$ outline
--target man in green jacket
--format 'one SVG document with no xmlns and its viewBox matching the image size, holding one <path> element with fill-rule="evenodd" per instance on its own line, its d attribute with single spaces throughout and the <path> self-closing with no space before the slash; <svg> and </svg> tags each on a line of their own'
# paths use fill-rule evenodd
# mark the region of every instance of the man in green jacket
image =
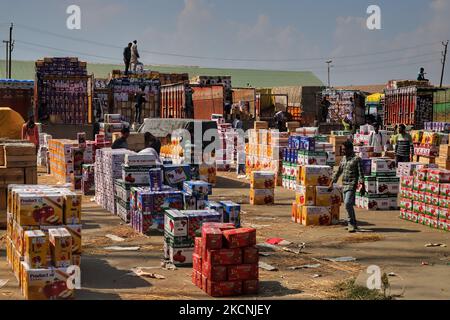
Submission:
<svg viewBox="0 0 450 320">
<path fill-rule="evenodd" d="M 360 194 L 365 195 L 364 180 L 364 174 L 362 166 L 361 158 L 357 156 L 354 151 L 354 147 L 352 141 L 346 141 L 344 144 L 345 156 L 341 162 L 338 170 L 333 177 L 333 184 L 337 183 L 340 177 L 343 176 L 342 182 L 343 186 L 344 203 L 348 216 L 348 231 L 351 233 L 355 233 L 358 229 L 356 215 L 354 207 L 356 198 L 356 191 L 359 185 L 363 186 Z"/>
</svg>

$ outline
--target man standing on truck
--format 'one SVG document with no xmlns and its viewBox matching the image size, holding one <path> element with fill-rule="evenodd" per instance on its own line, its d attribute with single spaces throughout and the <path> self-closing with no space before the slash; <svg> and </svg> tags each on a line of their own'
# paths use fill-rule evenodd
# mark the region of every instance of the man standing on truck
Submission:
<svg viewBox="0 0 450 320">
<path fill-rule="evenodd" d="M 398 134 L 393 137 L 392 142 L 395 147 L 394 147 L 396 158 L 396 162 L 398 167 L 398 163 L 411 162 L 414 154 L 414 146 L 413 141 L 411 135 L 406 132 L 406 126 L 403 124 L 401 124 L 398 129 Z"/>
<path fill-rule="evenodd" d="M 131 59 L 131 55 L 132 57 L 131 51 L 132 43 L 129 43 L 127 47 L 124 50 L 123 55 L 125 67 L 125 75 L 128 75 L 130 67 Z"/>
<path fill-rule="evenodd" d="M 363 187 L 360 191 L 361 195 L 365 195 L 364 175 L 361 158 L 357 156 L 354 151 L 354 145 L 350 140 L 343 143 L 344 147 L 345 156 L 341 162 L 338 170 L 334 175 L 332 181 L 332 185 L 338 182 L 340 176 L 343 176 L 342 184 L 343 186 L 344 203 L 348 216 L 348 226 L 347 230 L 351 233 L 354 233 L 358 231 L 357 221 L 354 207 L 356 198 L 356 192 L 358 185 Z"/>
<path fill-rule="evenodd" d="M 321 120 L 319 120 L 323 123 L 326 123 L 327 121 L 329 110 L 331 104 L 329 100 L 329 95 L 325 95 L 321 103 Z"/>
<path fill-rule="evenodd" d="M 140 87 L 141 91 L 142 92 L 136 93 L 135 98 L 136 102 L 135 107 L 135 123 L 140 124 L 141 124 L 141 120 L 142 110 L 143 104 L 147 102 L 145 96 L 145 87 L 142 86 L 141 89 Z"/>
<path fill-rule="evenodd" d="M 134 40 L 131 49 L 131 61 L 132 69 L 133 71 L 137 71 L 137 67 L 142 65 L 143 64 L 139 62 L 140 55 L 139 54 L 137 44 L 137 40 Z"/>
</svg>

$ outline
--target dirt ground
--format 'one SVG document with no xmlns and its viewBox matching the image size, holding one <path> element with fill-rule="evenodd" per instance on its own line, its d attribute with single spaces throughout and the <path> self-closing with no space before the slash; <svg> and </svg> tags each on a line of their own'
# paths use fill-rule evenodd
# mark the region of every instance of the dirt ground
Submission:
<svg viewBox="0 0 450 320">
<path fill-rule="evenodd" d="M 379 266 L 382 272 L 393 273 L 389 278 L 391 289 L 387 292 L 399 299 L 450 299 L 450 251 L 448 247 L 426 248 L 427 243 L 443 243 L 450 247 L 450 234 L 401 220 L 398 212 L 374 212 L 356 211 L 362 227 L 369 232 L 349 234 L 343 226 L 323 227 L 304 227 L 291 222 L 291 204 L 295 197 L 293 192 L 282 189 L 276 189 L 276 206 L 253 207 L 248 204 L 248 183 L 244 180 L 238 180 L 235 174 L 225 173 L 220 175 L 218 184 L 214 191 L 213 200 L 232 200 L 242 204 L 242 225 L 258 228 L 258 243 L 263 243 L 270 238 L 279 237 L 293 243 L 288 251 L 263 248 L 260 260 L 279 269 L 271 272 L 260 269 L 261 294 L 246 299 L 335 299 L 341 297 L 335 288 L 338 284 L 350 279 L 356 279 L 356 283 L 365 286 L 368 266 Z M 82 290 L 77 291 L 77 299 L 101 300 L 106 299 L 147 299 L 151 300 L 166 299 L 209 299 L 206 295 L 191 283 L 191 269 L 163 270 L 160 265 L 163 254 L 163 235 L 157 234 L 148 237 L 136 234 L 118 218 L 99 208 L 89 197 L 85 197 L 83 205 L 83 220 Z M 0 290 L 0 299 L 22 299 L 15 279 L 6 262 L 4 243 L 1 239 L 6 232 L 0 231 L 0 280 L 9 280 Z M 150 267 L 151 272 L 164 276 L 162 280 L 142 278 L 130 275 L 130 269 L 136 267 Z M 134 252 L 115 252 L 104 250 L 109 246 L 139 246 L 141 250 Z M 325 258 L 354 257 L 356 262 L 330 262 Z M 106 237 L 107 233 L 126 238 L 124 242 L 115 242 Z M 52 177 L 41 175 L 39 179 L 40 183 L 55 183 Z M 297 267 L 311 264 L 317 268 L 291 270 L 290 267 Z M 301 243 L 305 244 L 304 249 L 298 250 Z M 341 218 L 345 218 L 345 212 L 341 211 Z"/>
</svg>

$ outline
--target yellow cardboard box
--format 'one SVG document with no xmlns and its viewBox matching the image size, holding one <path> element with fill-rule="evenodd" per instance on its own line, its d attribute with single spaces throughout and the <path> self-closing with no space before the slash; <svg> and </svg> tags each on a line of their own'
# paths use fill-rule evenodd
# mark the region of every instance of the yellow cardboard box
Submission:
<svg viewBox="0 0 450 320">
<path fill-rule="evenodd" d="M 332 181 L 333 171 L 331 167 L 327 166 L 311 166 L 302 166 L 299 171 L 300 175 L 298 181 L 301 184 L 307 186 L 330 186 Z"/>
<path fill-rule="evenodd" d="M 302 210 L 302 224 L 305 226 L 329 226 L 331 223 L 331 207 L 309 207 L 305 206 Z"/>
<path fill-rule="evenodd" d="M 74 290 L 72 290 L 67 287 L 67 283 L 70 276 L 64 268 L 33 269 L 31 269 L 24 261 L 22 264 L 22 272 L 21 276 L 22 280 L 22 291 L 26 300 L 67 300 L 74 299 Z"/>
<path fill-rule="evenodd" d="M 250 189 L 250 204 L 253 205 L 270 205 L 274 204 L 275 197 L 274 193 L 274 189 Z"/>
<path fill-rule="evenodd" d="M 327 207 L 332 205 L 332 197 L 331 199 L 332 194 L 332 190 L 329 189 L 329 187 L 316 186 L 316 206 L 323 207 Z"/>
<path fill-rule="evenodd" d="M 33 194 L 19 194 L 17 200 L 17 220 L 20 225 L 32 226 L 47 225 L 60 225 L 63 221 L 63 198 L 58 194 L 46 194 L 46 195 L 35 193 Z"/>
<path fill-rule="evenodd" d="M 57 229 L 49 229 L 49 240 L 51 253 L 52 257 L 52 261 L 53 265 L 57 268 L 62 268 L 69 267 L 72 262 L 72 236 L 66 228 L 59 228 Z"/>
<path fill-rule="evenodd" d="M 317 189 L 313 186 L 309 186 L 299 185 L 297 188 L 296 197 L 296 201 L 298 205 L 303 206 L 315 206 L 316 190 Z"/>
<path fill-rule="evenodd" d="M 253 171 L 251 174 L 251 188 L 254 189 L 274 189 L 275 187 L 275 174 L 274 172 L 266 171 Z"/>
<path fill-rule="evenodd" d="M 68 230 L 72 237 L 72 255 L 77 255 L 82 253 L 82 225 L 65 225 L 66 229 Z"/>
<path fill-rule="evenodd" d="M 45 267 L 47 264 L 47 255 L 48 247 L 47 240 L 45 235 L 41 230 L 37 230 L 24 231 L 25 252 L 24 257 L 25 262 L 33 269 L 37 269 Z"/>
<path fill-rule="evenodd" d="M 331 210 L 331 224 L 334 225 L 338 225 L 340 222 L 340 210 L 341 206 L 340 204 L 338 205 L 332 205 Z"/>
</svg>

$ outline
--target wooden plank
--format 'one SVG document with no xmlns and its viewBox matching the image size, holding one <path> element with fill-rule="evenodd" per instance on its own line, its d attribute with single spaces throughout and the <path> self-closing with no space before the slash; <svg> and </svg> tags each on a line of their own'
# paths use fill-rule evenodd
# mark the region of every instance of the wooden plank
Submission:
<svg viewBox="0 0 450 320">
<path fill-rule="evenodd" d="M 25 173 L 23 168 L 9 168 L 7 169 L 0 169 L 0 187 L 6 187 L 10 184 L 24 184 L 25 180 Z"/>
<path fill-rule="evenodd" d="M 0 168 L 10 168 L 31 167 L 35 167 L 37 164 L 37 156 L 35 155 L 27 155 L 25 156 L 8 156 L 5 158 L 5 162 L 3 166 L 0 166 Z"/>
<path fill-rule="evenodd" d="M 32 167 L 28 168 L 25 168 L 25 184 L 33 184 L 33 185 L 37 184 L 37 179 L 38 181 L 37 174 L 37 167 Z"/>
<path fill-rule="evenodd" d="M 28 143 L 25 143 L 21 144 L 8 144 L 4 145 L 4 149 L 5 151 L 6 157 L 13 156 L 31 156 L 36 155 L 36 147 L 34 144 Z"/>
<path fill-rule="evenodd" d="M 6 210 L 7 208 L 7 188 L 0 188 L 0 211 Z"/>
</svg>

